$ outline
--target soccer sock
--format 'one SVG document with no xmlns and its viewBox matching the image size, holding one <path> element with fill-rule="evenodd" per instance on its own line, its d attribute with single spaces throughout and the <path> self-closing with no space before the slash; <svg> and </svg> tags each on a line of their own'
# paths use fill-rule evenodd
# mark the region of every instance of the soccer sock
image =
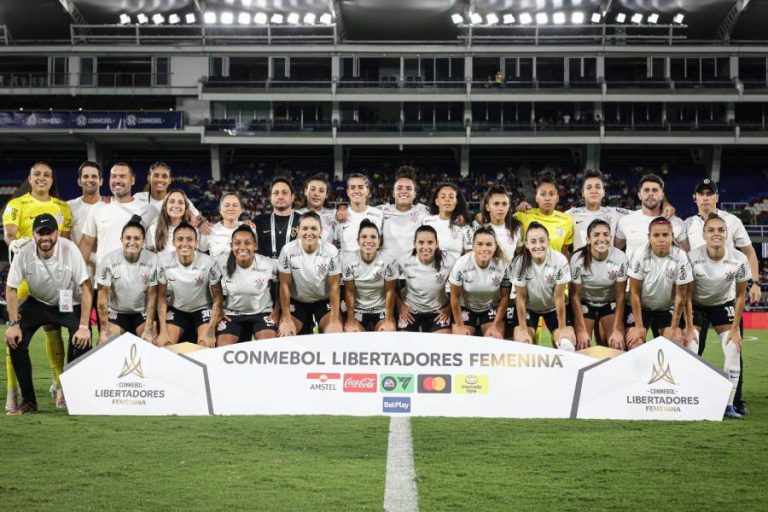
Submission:
<svg viewBox="0 0 768 512">
<path fill-rule="evenodd" d="M 719 334 L 724 355 L 724 370 L 727 377 L 732 383 L 732 389 L 729 398 L 728 404 L 732 406 L 741 371 L 740 360 L 740 350 L 734 342 L 730 342 L 729 333 L 726 331 Z"/>
<path fill-rule="evenodd" d="M 64 352 L 63 341 L 60 328 L 56 326 L 56 329 L 49 331 L 45 329 L 46 345 L 46 350 L 52 373 L 53 379 L 57 388 L 60 389 L 60 382 L 59 375 L 63 372 L 64 362 Z"/>
<path fill-rule="evenodd" d="M 18 382 L 12 363 L 10 353 L 10 347 L 6 346 L 6 352 L 5 350 L 6 359 L 7 381 L 7 391 L 10 393 L 15 391 L 18 387 Z"/>
<path fill-rule="evenodd" d="M 574 345 L 569 339 L 565 338 L 560 338 L 556 343 L 557 348 L 564 351 L 575 352 L 575 347 Z"/>
<path fill-rule="evenodd" d="M 698 355 L 699 351 L 699 339 L 700 333 L 698 330 L 694 329 L 694 334 L 693 339 L 690 345 L 689 345 L 685 348 L 692 353 Z"/>
</svg>

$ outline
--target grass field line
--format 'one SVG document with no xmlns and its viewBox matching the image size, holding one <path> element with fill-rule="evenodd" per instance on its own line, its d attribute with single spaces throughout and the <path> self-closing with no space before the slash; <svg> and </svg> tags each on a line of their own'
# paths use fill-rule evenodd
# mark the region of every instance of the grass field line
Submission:
<svg viewBox="0 0 768 512">
<path fill-rule="evenodd" d="M 410 418 L 393 416 L 390 421 L 387 455 L 384 502 L 384 511 L 417 512 L 419 508 L 413 454 L 413 447 Z"/>
</svg>

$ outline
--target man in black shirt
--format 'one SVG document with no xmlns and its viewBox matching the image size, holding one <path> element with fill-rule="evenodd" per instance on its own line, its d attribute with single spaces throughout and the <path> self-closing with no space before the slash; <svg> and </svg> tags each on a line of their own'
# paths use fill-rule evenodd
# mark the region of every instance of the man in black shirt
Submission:
<svg viewBox="0 0 768 512">
<path fill-rule="evenodd" d="M 285 177 L 275 177 L 270 184 L 270 201 L 273 212 L 259 215 L 254 220 L 257 230 L 258 245 L 257 252 L 264 256 L 277 259 L 283 246 L 288 242 L 296 239 L 299 216 L 293 208 L 295 190 L 292 183 Z"/>
</svg>

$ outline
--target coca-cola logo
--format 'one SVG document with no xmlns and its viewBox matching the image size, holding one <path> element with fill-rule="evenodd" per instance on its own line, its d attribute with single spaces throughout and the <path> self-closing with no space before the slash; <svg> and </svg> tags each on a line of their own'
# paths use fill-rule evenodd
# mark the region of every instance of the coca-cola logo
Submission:
<svg viewBox="0 0 768 512">
<path fill-rule="evenodd" d="M 346 392 L 374 393 L 377 391 L 377 374 L 344 374 L 344 378 L 343 391 Z"/>
</svg>

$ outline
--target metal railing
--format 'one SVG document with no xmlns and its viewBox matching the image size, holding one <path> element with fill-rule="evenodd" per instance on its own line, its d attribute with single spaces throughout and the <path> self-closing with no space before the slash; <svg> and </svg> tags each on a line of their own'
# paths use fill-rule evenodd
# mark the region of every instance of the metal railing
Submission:
<svg viewBox="0 0 768 512">
<path fill-rule="evenodd" d="M 2 24 L 4 25 L 0 25 L 0 42 L 2 42 L 6 46 L 10 44 L 11 37 L 7 27 L 7 25 Z"/>
<path fill-rule="evenodd" d="M 95 73 L 71 73 L 28 72 L 14 73 L 0 73 L 0 88 L 23 89 L 29 88 L 38 89 L 67 88 L 71 86 L 83 87 L 138 88 L 161 87 L 170 86 L 172 73 L 101 72 Z M 70 76 L 77 76 L 77 85 L 70 85 Z"/>
<path fill-rule="evenodd" d="M 304 80 L 274 79 L 248 80 L 231 79 L 227 77 L 209 77 L 202 78 L 203 87 L 208 88 L 218 88 L 229 89 L 240 88 L 263 89 L 288 88 L 296 89 L 297 88 L 326 88 L 330 89 L 333 82 L 330 80 Z"/>
<path fill-rule="evenodd" d="M 738 211 L 742 210 L 750 204 L 746 202 L 721 202 L 719 206 L 723 210 L 730 212 Z"/>
</svg>

